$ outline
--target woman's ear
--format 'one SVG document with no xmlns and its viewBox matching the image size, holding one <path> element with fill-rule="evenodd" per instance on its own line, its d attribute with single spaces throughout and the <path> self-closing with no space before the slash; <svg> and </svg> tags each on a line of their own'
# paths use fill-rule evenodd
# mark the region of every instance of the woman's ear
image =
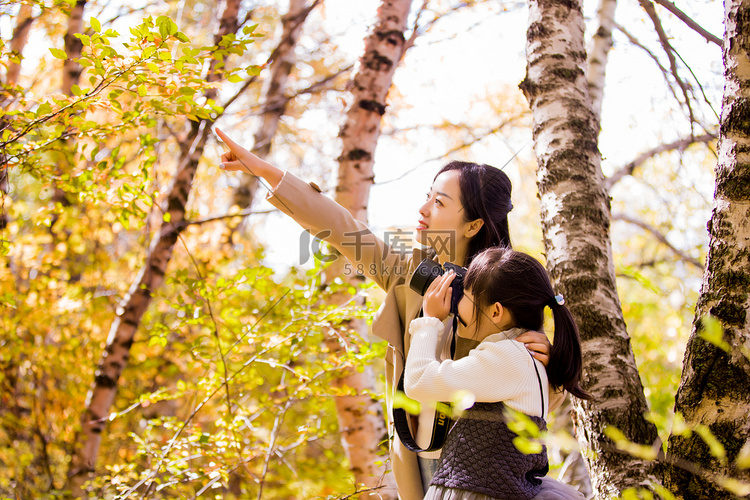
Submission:
<svg viewBox="0 0 750 500">
<path fill-rule="evenodd" d="M 465 228 L 465 232 L 464 236 L 467 238 L 471 238 L 477 234 L 484 224 L 483 219 L 479 218 L 475 220 L 466 223 Z"/>
</svg>

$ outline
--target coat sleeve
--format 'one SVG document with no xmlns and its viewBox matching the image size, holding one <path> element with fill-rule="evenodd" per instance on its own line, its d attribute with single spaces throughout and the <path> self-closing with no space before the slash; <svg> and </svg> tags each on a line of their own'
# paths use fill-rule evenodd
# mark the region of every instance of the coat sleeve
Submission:
<svg viewBox="0 0 750 500">
<path fill-rule="evenodd" d="M 396 251 L 373 233 L 366 224 L 355 219 L 345 208 L 321 193 L 320 189 L 313 183 L 307 183 L 286 171 L 280 182 L 268 195 L 267 200 L 282 212 L 291 217 L 314 237 L 327 241 L 349 260 L 355 271 L 372 280 L 383 289 L 388 290 L 396 277 L 408 274 L 409 253 Z"/>
</svg>

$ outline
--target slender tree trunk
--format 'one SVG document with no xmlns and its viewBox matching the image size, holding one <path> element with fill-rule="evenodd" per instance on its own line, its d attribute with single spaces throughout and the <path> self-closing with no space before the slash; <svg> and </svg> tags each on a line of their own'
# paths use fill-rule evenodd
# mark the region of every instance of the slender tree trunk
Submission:
<svg viewBox="0 0 750 500">
<path fill-rule="evenodd" d="M 164 213 L 169 215 L 169 222 L 165 222 L 151 243 L 144 265 L 123 301 L 111 326 L 105 349 L 96 371 L 94 383 L 87 397 L 86 408 L 82 415 L 80 434 L 76 442 L 69 473 L 69 487 L 76 496 L 80 496 L 83 483 L 93 471 L 108 416 L 115 397 L 119 377 L 127 364 L 131 347 L 142 317 L 151 302 L 152 294 L 162 283 L 178 237 L 185 226 L 185 210 L 193 179 L 207 140 L 211 132 L 211 122 L 204 120 L 199 122 L 193 121 L 187 139 L 182 141 L 179 165 L 163 206 Z M 240 0 L 227 0 L 221 18 L 219 33 L 215 36 L 215 44 L 219 44 L 222 37 L 237 32 Z M 213 59 L 207 77 L 207 81 L 216 81 L 220 78 L 215 70 L 217 60 Z M 214 99 L 216 90 L 206 92 L 207 99 Z"/>
<path fill-rule="evenodd" d="M 64 38 L 65 44 L 65 51 L 68 57 L 65 61 L 63 71 L 62 92 L 67 95 L 72 95 L 71 90 L 73 85 L 78 85 L 82 71 L 82 66 L 74 61 L 81 56 L 83 47 L 82 41 L 74 35 L 83 33 L 83 14 L 86 0 L 77 0 L 70 13 L 68 28 Z"/>
<path fill-rule="evenodd" d="M 365 41 L 365 50 L 350 83 L 352 99 L 339 135 L 342 140 L 342 154 L 338 159 L 339 167 L 334 199 L 344 207 L 358 220 L 366 222 L 370 187 L 374 180 L 373 166 L 375 150 L 380 134 L 382 117 L 386 109 L 386 98 L 392 84 L 393 76 L 405 49 L 405 31 L 412 0 L 383 0 L 378 9 L 376 23 Z M 336 403 L 339 423 L 348 457 L 357 483 L 367 487 L 386 486 L 370 496 L 374 498 L 396 499 L 397 495 L 392 472 L 383 477 L 383 469 L 375 465 L 387 452 L 387 429 L 381 405 L 368 395 L 338 397 Z M 368 367 L 362 374 L 350 368 L 338 381 L 339 385 L 353 388 L 359 393 L 376 390 L 372 370 Z M 331 278 L 340 276 L 352 284 L 362 283 L 355 273 L 346 273 L 344 259 L 337 259 L 325 273 Z M 346 328 L 357 331 L 364 339 L 368 337 L 367 326 L 363 320 L 350 320 Z M 327 342 L 329 348 L 338 352 L 344 352 L 345 335 L 341 335 L 342 340 L 335 336 Z M 344 294 L 331 299 L 337 304 L 351 298 Z"/>
<path fill-rule="evenodd" d="M 10 50 L 19 60 L 26 45 L 30 29 L 33 21 L 32 12 L 32 6 L 28 4 L 20 5 L 12 38 L 10 42 Z M 8 169 L 5 159 L 4 151 L 0 151 L 0 232 L 8 225 L 10 220 L 8 215 L 5 210 L 5 198 L 9 192 Z M 9 60 L 7 65 L 6 82 L 8 86 L 17 85 L 20 73 L 21 65 L 20 61 Z M 11 93 L 8 98 L 3 98 L 0 105 L 4 107 L 9 107 L 13 105 L 15 93 Z M 0 134 L 10 125 L 8 120 L 4 118 L 0 120 Z"/>
<path fill-rule="evenodd" d="M 538 163 L 538 182 L 547 266 L 556 289 L 563 294 L 580 328 L 584 355 L 583 386 L 594 396 L 592 401 L 573 400 L 578 442 L 593 453 L 584 453 L 597 499 L 618 495 L 623 489 L 658 481 L 652 464 L 618 452 L 603 432 L 609 426 L 617 426 L 631 441 L 651 445 L 657 438 L 656 428 L 643 417 L 648 408 L 627 333 L 616 288 L 609 229 L 610 211 L 608 194 L 604 188 L 598 148 L 598 117 L 593 111 L 586 81 L 583 18 L 580 1 L 530 0 L 529 25 L 527 36 L 527 76 L 520 85 L 530 103 L 534 124 L 533 135 Z"/>
<path fill-rule="evenodd" d="M 706 426 L 724 447 L 726 455 L 724 460 L 715 457 L 698 433 L 675 435 L 670 436 L 665 482 L 678 498 L 715 500 L 737 498 L 717 484 L 717 476 L 731 477 L 750 485 L 750 469 L 738 467 L 735 462 L 742 449 L 746 457 L 750 450 L 750 293 L 750 129 L 750 0 L 725 0 L 725 33 L 723 51 L 725 82 L 719 142 L 719 159 L 716 169 L 715 203 L 711 219 L 708 225 L 710 239 L 708 258 L 692 331 L 686 350 L 681 381 L 676 397 L 675 412 L 683 416 L 689 427 Z M 705 316 L 711 314 L 720 321 L 724 329 L 721 347 L 703 339 Z"/>
<path fill-rule="evenodd" d="M 294 66 L 296 58 L 294 53 L 304 21 L 312 10 L 305 6 L 307 0 L 289 0 L 289 8 L 287 13 L 282 19 L 282 31 L 280 41 L 274 52 L 276 54 L 270 66 L 270 76 L 264 83 L 261 95 L 263 109 L 260 115 L 260 124 L 254 136 L 254 145 L 251 151 L 261 158 L 266 158 L 271 151 L 272 141 L 278 128 L 279 122 L 285 111 L 287 102 L 286 93 L 289 77 Z M 240 184 L 234 191 L 233 202 L 242 210 L 248 208 L 252 205 L 259 184 L 256 176 L 241 175 Z"/>
<path fill-rule="evenodd" d="M 11 52 L 20 59 L 27 42 L 29 33 L 34 19 L 32 16 L 32 6 L 29 4 L 20 4 L 19 11 L 16 22 L 16 26 L 13 32 L 13 36 L 10 44 Z M 9 86 L 18 84 L 18 79 L 20 74 L 21 66 L 20 61 L 9 61 L 7 69 L 7 75 L 6 82 Z"/>
<path fill-rule="evenodd" d="M 83 45 L 80 39 L 75 36 L 82 33 L 84 28 L 83 17 L 86 0 L 78 0 L 73 4 L 68 20 L 68 27 L 64 39 L 64 47 L 67 57 L 63 66 L 62 93 L 68 96 L 73 96 L 72 89 L 74 85 L 78 85 L 83 69 L 75 60 L 81 57 Z M 69 206 L 70 202 L 62 189 L 55 187 L 50 202 L 53 207 L 59 203 L 63 206 Z M 62 153 L 66 157 L 62 160 L 61 165 L 73 163 L 72 153 L 73 149 L 72 144 L 75 139 L 70 139 L 65 141 Z M 50 228 L 53 229 L 59 217 L 57 213 L 53 213 Z"/>
<path fill-rule="evenodd" d="M 601 115 L 607 62 L 609 52 L 613 45 L 612 36 L 615 23 L 614 19 L 616 4 L 616 0 L 599 0 L 596 16 L 597 29 L 589 43 L 587 65 L 587 82 L 592 105 L 592 110 L 598 121 L 601 122 Z"/>
</svg>

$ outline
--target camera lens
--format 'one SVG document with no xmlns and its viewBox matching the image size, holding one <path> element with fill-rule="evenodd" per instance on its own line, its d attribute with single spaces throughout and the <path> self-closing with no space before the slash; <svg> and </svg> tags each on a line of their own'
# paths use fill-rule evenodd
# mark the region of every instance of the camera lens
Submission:
<svg viewBox="0 0 750 500">
<path fill-rule="evenodd" d="M 443 270 L 439 263 L 435 262 L 429 258 L 425 258 L 417 267 L 410 281 L 410 288 L 423 296 L 431 283 L 439 276 L 443 274 Z"/>
</svg>

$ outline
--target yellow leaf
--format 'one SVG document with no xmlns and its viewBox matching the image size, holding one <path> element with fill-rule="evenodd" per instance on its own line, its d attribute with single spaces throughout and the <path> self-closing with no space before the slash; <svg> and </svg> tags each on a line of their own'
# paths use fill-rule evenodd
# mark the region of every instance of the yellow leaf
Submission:
<svg viewBox="0 0 750 500">
<path fill-rule="evenodd" d="M 64 60 L 68 58 L 66 52 L 60 49 L 54 48 L 50 48 L 49 50 L 54 57 Z"/>
</svg>

